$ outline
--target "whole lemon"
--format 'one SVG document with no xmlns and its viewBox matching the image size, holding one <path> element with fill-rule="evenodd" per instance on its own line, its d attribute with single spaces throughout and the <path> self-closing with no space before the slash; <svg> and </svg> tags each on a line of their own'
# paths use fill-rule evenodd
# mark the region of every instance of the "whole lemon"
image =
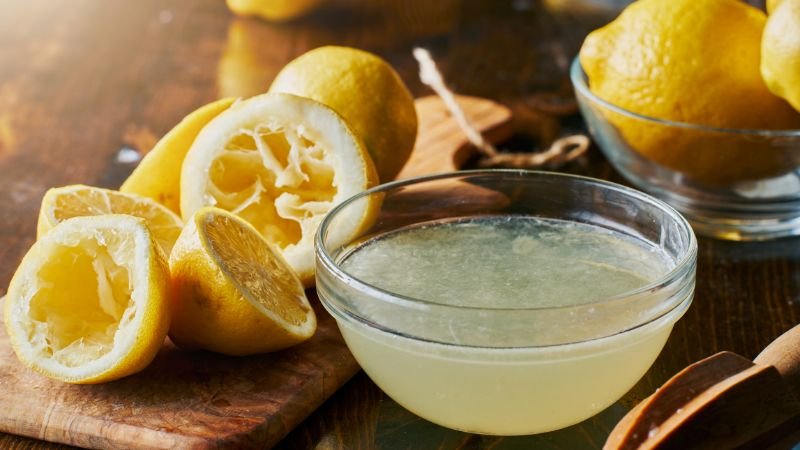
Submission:
<svg viewBox="0 0 800 450">
<path fill-rule="evenodd" d="M 292 20 L 308 13 L 317 7 L 321 0 L 227 0 L 227 4 L 229 9 L 236 14 L 244 16 L 254 16 L 271 21 L 279 22 Z"/>
<path fill-rule="evenodd" d="M 400 77 L 388 63 L 372 53 L 348 47 L 326 46 L 309 51 L 287 64 L 279 73 L 269 88 L 269 92 L 283 92 L 313 99 L 328 106 L 341 115 L 355 133 L 364 143 L 373 161 L 382 182 L 393 180 L 408 159 L 413 149 L 417 130 L 417 118 L 413 98 Z"/>
<path fill-rule="evenodd" d="M 785 0 L 774 6 L 765 26 L 762 43 L 761 73 L 768 87 L 774 94 L 787 100 L 795 109 L 800 110 L 800 0 Z"/>
<path fill-rule="evenodd" d="M 591 33 L 586 39 L 580 51 L 580 62 L 588 77 L 591 91 L 604 100 L 635 113 L 654 118 L 720 128 L 751 129 L 790 129 L 800 127 L 800 115 L 783 100 L 768 90 L 759 70 L 761 37 L 766 20 L 764 12 L 736 0 L 640 0 L 627 7 L 615 21 Z M 613 113 L 609 118 L 629 145 L 648 158 L 702 183 L 720 185 L 772 176 L 791 169 L 784 152 L 770 149 L 769 145 L 749 142 L 723 133 L 692 128 L 668 127 Z"/>
</svg>

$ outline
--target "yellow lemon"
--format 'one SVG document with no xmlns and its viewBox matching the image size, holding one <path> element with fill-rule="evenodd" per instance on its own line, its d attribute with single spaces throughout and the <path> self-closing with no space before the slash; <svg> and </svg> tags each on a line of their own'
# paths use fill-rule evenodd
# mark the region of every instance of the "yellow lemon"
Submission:
<svg viewBox="0 0 800 450">
<path fill-rule="evenodd" d="M 800 0 L 784 0 L 772 10 L 765 27 L 762 42 L 761 73 L 769 89 L 776 95 L 787 100 L 796 110 L 800 111 Z"/>
<path fill-rule="evenodd" d="M 73 217 L 84 216 L 93 216 L 111 214 L 126 214 L 142 218 L 152 232 L 153 238 L 163 251 L 168 256 L 183 227 L 182 219 L 164 206 L 148 198 L 101 188 L 79 185 L 72 185 L 48 190 L 42 201 L 39 214 L 37 228 L 37 237 L 41 238 L 60 223 Z"/>
<path fill-rule="evenodd" d="M 212 120 L 196 138 L 184 162 L 181 179 L 181 208 L 184 219 L 188 220 L 202 206 L 216 206 L 239 215 L 252 224 L 267 241 L 277 246 L 306 286 L 314 285 L 313 237 L 324 215 L 341 201 L 376 184 L 377 178 L 370 158 L 360 141 L 351 131 L 343 119 L 331 109 L 316 101 L 292 95 L 271 93 L 258 96 L 239 102 Z M 353 219 L 350 225 L 354 231 L 370 218 L 373 205 L 363 204 L 362 215 Z"/>
<path fill-rule="evenodd" d="M 35 243 L 23 259 L 10 284 L 4 311 L 5 325 L 16 355 L 24 364 L 49 377 L 67 382 L 84 384 L 111 381 L 140 371 L 154 358 L 165 339 L 169 324 L 170 291 L 168 267 L 143 220 L 126 214 L 74 218 L 64 221 Z"/>
<path fill-rule="evenodd" d="M 176 213 L 180 213 L 180 176 L 182 164 L 184 157 L 198 133 L 208 122 L 230 106 L 237 99 L 231 98 L 225 98 L 205 105 L 189 114 L 162 138 L 144 158 L 120 187 L 121 192 L 137 194 L 154 200 L 166 206 Z"/>
<path fill-rule="evenodd" d="M 276 22 L 292 20 L 310 12 L 317 7 L 321 0 L 226 0 L 228 7 L 233 13 L 244 16 L 256 16 L 267 20 Z"/>
<path fill-rule="evenodd" d="M 580 51 L 580 62 L 588 77 L 590 88 L 597 96 L 617 106 L 649 117 L 712 127 L 744 129 L 789 129 L 800 127 L 800 116 L 783 100 L 772 94 L 767 88 L 758 69 L 761 55 L 760 44 L 766 18 L 762 11 L 736 0 L 640 0 L 628 6 L 615 21 L 591 33 L 586 39 Z M 752 145 L 738 138 L 732 143 L 729 135 L 649 124 L 621 115 L 612 114 L 608 117 L 631 146 L 647 157 L 700 182 L 711 184 L 725 184 L 777 175 L 794 167 L 786 164 L 784 153 L 770 148 L 768 144 Z"/>
<path fill-rule="evenodd" d="M 292 61 L 281 70 L 270 87 L 269 92 L 284 92 L 314 99 L 330 107 L 342 116 L 358 137 L 362 139 L 373 160 L 381 181 L 386 182 L 393 180 L 411 155 L 417 132 L 417 118 L 413 98 L 400 77 L 390 65 L 378 56 L 361 50 L 346 47 L 328 46 L 311 50 Z"/>
<path fill-rule="evenodd" d="M 217 92 L 223 97 L 249 97 L 264 93 L 266 87 L 275 74 L 275 67 L 274 62 L 269 56 L 272 50 L 269 46 L 265 46 L 263 42 L 290 40 L 294 35 L 294 27 L 271 27 L 247 18 L 235 17 L 229 22 L 226 43 L 222 54 L 219 59 L 217 75 Z"/>
<path fill-rule="evenodd" d="M 783 0 L 767 0 L 766 3 L 766 8 L 767 12 L 771 14 L 778 6 Z"/>
<path fill-rule="evenodd" d="M 301 342 L 312 336 L 316 328 L 316 317 L 306 297 L 299 279 L 275 249 L 261 237 L 258 231 L 240 218 L 217 208 L 202 208 L 189 220 L 179 239 L 170 258 L 170 267 L 175 295 L 174 313 L 169 335 L 175 344 L 186 349 L 204 349 L 231 355 L 246 355 L 278 350 Z"/>
</svg>

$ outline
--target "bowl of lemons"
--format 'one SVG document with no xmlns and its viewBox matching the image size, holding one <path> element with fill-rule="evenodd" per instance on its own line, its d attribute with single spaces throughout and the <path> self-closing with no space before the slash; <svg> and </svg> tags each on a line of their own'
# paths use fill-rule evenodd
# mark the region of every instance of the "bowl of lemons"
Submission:
<svg viewBox="0 0 800 450">
<path fill-rule="evenodd" d="M 571 78 L 582 114 L 593 137 L 613 166 L 632 184 L 668 202 L 686 216 L 699 234 L 730 240 L 762 240 L 800 234 L 800 34 L 800 0 L 769 1 L 766 12 L 736 0 L 641 0 L 626 8 L 613 22 L 588 34 L 571 68 Z"/>
</svg>

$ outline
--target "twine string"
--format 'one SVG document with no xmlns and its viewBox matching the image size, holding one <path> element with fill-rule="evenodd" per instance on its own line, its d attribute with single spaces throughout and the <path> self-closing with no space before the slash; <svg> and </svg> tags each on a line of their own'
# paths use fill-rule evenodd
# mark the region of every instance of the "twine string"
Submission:
<svg viewBox="0 0 800 450">
<path fill-rule="evenodd" d="M 501 153 L 490 143 L 483 136 L 469 120 L 457 101 L 453 92 L 447 87 L 441 74 L 429 51 L 423 48 L 414 48 L 413 55 L 420 65 L 420 79 L 422 83 L 428 86 L 441 98 L 451 115 L 455 120 L 469 142 L 479 150 L 483 157 L 477 164 L 481 167 L 499 167 L 526 168 L 557 167 L 575 160 L 586 153 L 590 145 L 590 141 L 587 136 L 580 134 L 566 136 L 554 141 L 546 151 L 534 153 L 527 152 L 521 153 Z"/>
<path fill-rule="evenodd" d="M 452 91 L 446 87 L 442 76 L 436 65 L 429 51 L 423 48 L 414 48 L 413 54 L 420 67 L 420 78 L 422 82 L 433 89 L 436 94 L 440 97 L 462 131 L 463 131 L 469 142 L 479 149 L 486 157 L 491 157 L 496 156 L 498 152 L 491 143 L 485 140 L 483 136 L 472 124 L 468 119 L 463 110 L 457 102 Z"/>
</svg>

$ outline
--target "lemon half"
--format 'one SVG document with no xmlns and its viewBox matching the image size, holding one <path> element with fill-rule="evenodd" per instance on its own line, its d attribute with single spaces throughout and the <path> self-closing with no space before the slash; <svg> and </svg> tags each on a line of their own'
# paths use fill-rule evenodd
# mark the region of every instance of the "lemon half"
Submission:
<svg viewBox="0 0 800 450">
<path fill-rule="evenodd" d="M 109 381 L 138 372 L 149 364 L 163 344 L 169 325 L 169 275 L 167 263 L 153 241 L 150 232 L 142 219 L 123 214 L 75 218 L 64 221 L 35 243 L 23 259 L 12 280 L 7 294 L 4 315 L 6 328 L 15 352 L 24 364 L 49 377 L 67 382 L 84 384 Z"/>
<path fill-rule="evenodd" d="M 188 220 L 202 206 L 215 206 L 236 214 L 248 221 L 269 242 L 277 246 L 290 266 L 295 270 L 306 286 L 312 285 L 314 272 L 313 236 L 325 214 L 339 202 L 376 184 L 377 176 L 371 160 L 360 140 L 355 136 L 341 117 L 331 109 L 313 100 L 292 95 L 275 93 L 260 95 L 235 104 L 212 120 L 196 138 L 184 161 L 181 178 L 181 209 L 184 219 Z M 360 211 L 355 212 L 348 227 L 355 231 L 370 217 L 371 204 L 363 203 Z"/>
<path fill-rule="evenodd" d="M 37 237 L 41 238 L 58 224 L 67 219 L 80 216 L 92 216 L 110 214 L 126 214 L 143 218 L 152 233 L 153 238 L 164 252 L 168 256 L 175 241 L 178 237 L 183 226 L 182 220 L 166 207 L 148 198 L 101 188 L 79 185 L 72 185 L 48 190 L 43 198 L 39 214 L 37 228 Z"/>
<path fill-rule="evenodd" d="M 175 295 L 174 315 L 169 334 L 174 343 L 185 349 L 204 349 L 231 355 L 246 355 L 277 350 L 302 342 L 312 336 L 316 328 L 316 317 L 306 297 L 299 279 L 276 250 L 260 236 L 253 227 L 238 217 L 217 208 L 202 208 L 188 223 L 182 233 L 170 258 L 170 265 Z"/>
</svg>

